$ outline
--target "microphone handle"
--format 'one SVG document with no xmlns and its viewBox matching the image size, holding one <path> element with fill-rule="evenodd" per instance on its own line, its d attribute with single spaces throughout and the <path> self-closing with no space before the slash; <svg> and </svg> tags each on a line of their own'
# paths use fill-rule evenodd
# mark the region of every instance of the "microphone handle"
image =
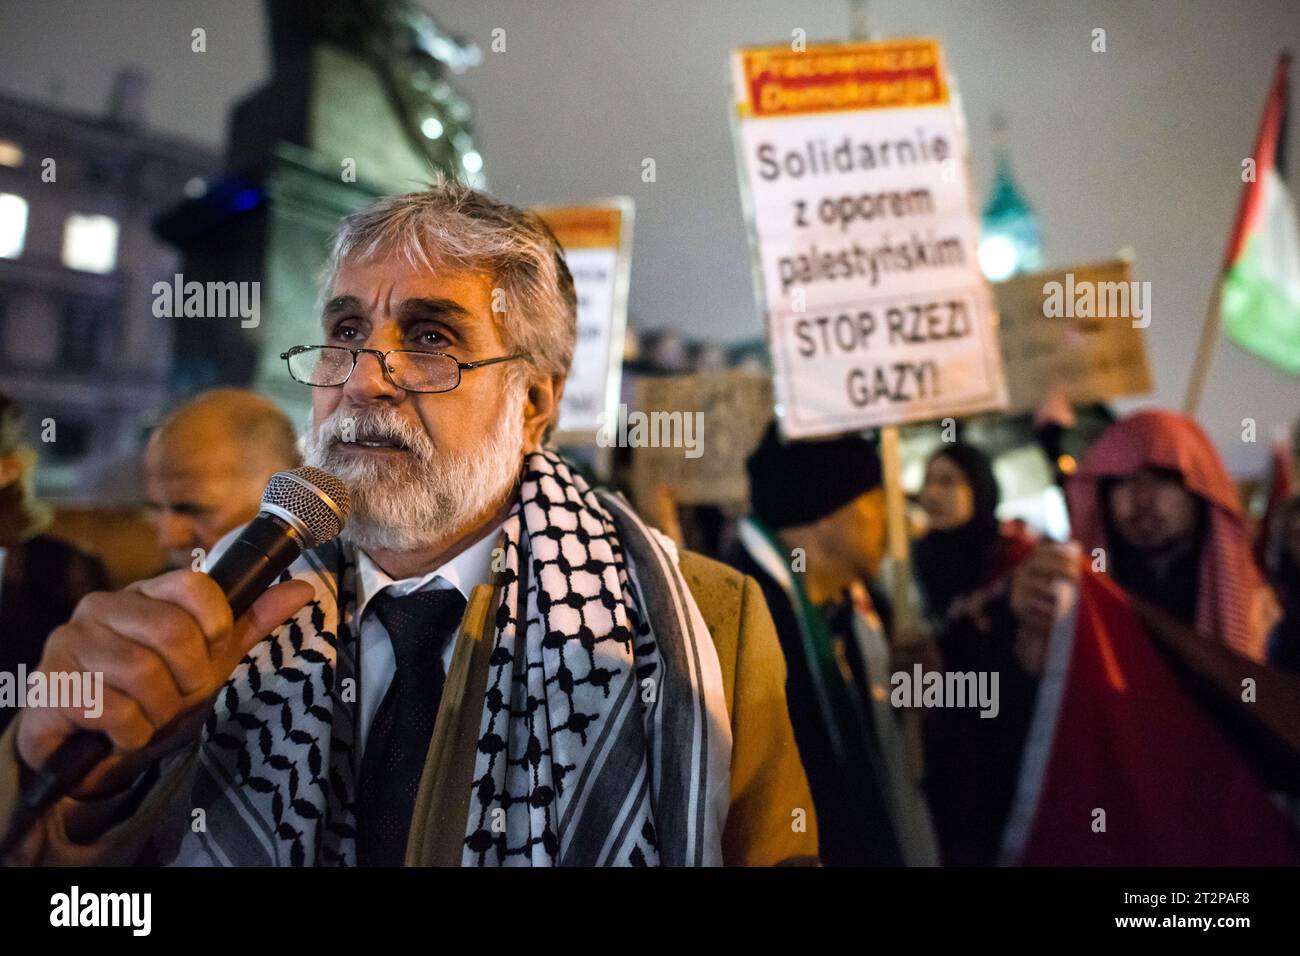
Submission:
<svg viewBox="0 0 1300 956">
<path fill-rule="evenodd" d="M 76 732 L 64 740 L 40 768 L 32 769 L 20 763 L 20 790 L 18 804 L 14 809 L 8 830 L 0 844 L 0 865 L 47 810 L 86 777 L 113 750 L 109 738 L 101 733 L 83 730 Z"/>
<path fill-rule="evenodd" d="M 303 551 L 303 541 L 297 530 L 279 516 L 263 511 L 251 521 L 208 572 L 225 594 L 235 619 L 241 617 L 255 601 Z"/>
<path fill-rule="evenodd" d="M 242 616 L 254 602 L 303 551 L 303 542 L 297 531 L 279 516 L 262 511 L 240 534 L 208 573 L 219 584 L 226 595 L 234 618 Z M 113 750 L 109 738 L 100 732 L 80 730 L 67 737 L 39 769 L 30 770 L 20 789 L 19 804 L 8 832 L 0 845 L 0 861 L 13 850 L 20 839 L 51 806 L 73 789 Z"/>
</svg>

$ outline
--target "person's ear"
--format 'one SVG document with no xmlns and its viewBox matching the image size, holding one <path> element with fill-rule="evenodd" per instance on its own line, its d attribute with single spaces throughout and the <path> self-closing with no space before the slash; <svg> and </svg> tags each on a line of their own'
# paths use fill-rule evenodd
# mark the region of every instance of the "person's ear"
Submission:
<svg viewBox="0 0 1300 956">
<path fill-rule="evenodd" d="M 888 551 L 888 522 L 887 505 L 883 488 L 878 487 L 867 493 L 866 498 L 868 515 L 871 522 L 874 534 L 882 551 L 882 555 Z"/>
<path fill-rule="evenodd" d="M 883 487 L 877 487 L 867 493 L 868 508 L 873 520 L 883 527 L 887 520 L 887 507 Z"/>
<path fill-rule="evenodd" d="M 531 453 L 540 450 L 551 426 L 558 419 L 560 400 L 564 385 L 564 376 L 556 375 L 532 381 L 527 387 L 525 396 L 524 417 L 524 452 Z"/>
</svg>

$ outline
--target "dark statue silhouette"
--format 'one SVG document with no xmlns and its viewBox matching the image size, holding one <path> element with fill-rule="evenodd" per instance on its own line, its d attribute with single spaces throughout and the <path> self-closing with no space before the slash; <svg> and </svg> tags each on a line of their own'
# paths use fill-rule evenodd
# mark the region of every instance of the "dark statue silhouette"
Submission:
<svg viewBox="0 0 1300 956">
<path fill-rule="evenodd" d="M 267 0 L 274 68 L 277 74 L 308 56 L 314 45 L 322 40 L 360 56 L 375 73 L 410 146 L 437 168 L 463 175 L 462 156 L 472 148 L 470 106 L 446 79 L 447 73 L 459 73 L 480 61 L 480 51 L 474 43 L 448 34 L 413 0 Z M 422 132 L 422 123 L 434 116 L 442 126 L 442 135 L 432 138 Z"/>
</svg>

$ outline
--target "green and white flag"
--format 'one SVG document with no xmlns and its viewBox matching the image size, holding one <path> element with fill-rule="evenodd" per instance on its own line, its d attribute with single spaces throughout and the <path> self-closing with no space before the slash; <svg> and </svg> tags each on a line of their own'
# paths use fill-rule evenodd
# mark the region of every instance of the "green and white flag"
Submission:
<svg viewBox="0 0 1300 956">
<path fill-rule="evenodd" d="M 1279 61 L 1259 131 L 1254 154 L 1254 177 L 1245 185 L 1227 252 L 1220 306 L 1223 326 L 1228 337 L 1241 347 L 1271 361 L 1292 374 L 1300 374 L 1300 240 L 1296 209 L 1283 177 L 1290 53 L 1283 53 Z"/>
</svg>

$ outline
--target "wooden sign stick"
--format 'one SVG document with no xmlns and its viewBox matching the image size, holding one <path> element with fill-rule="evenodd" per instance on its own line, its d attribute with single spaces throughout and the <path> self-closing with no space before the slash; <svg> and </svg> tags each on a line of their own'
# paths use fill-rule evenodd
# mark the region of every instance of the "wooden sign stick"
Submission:
<svg viewBox="0 0 1300 956">
<path fill-rule="evenodd" d="M 1209 305 L 1203 326 L 1194 366 L 1190 377 L 1183 410 L 1186 415 L 1195 417 L 1209 372 L 1211 361 L 1218 341 L 1220 326 L 1220 298 L 1225 276 L 1221 274 L 1216 277 Z"/>
<path fill-rule="evenodd" d="M 898 426 L 885 426 L 880 429 L 881 455 L 886 511 L 887 553 L 890 565 L 890 596 L 893 618 L 894 639 L 906 641 L 916 633 L 920 617 L 914 598 L 914 590 L 910 585 L 910 545 L 906 522 L 905 501 L 901 478 L 901 461 Z"/>
<path fill-rule="evenodd" d="M 880 428 L 881 458 L 886 504 L 886 522 L 887 550 L 890 567 L 889 580 L 892 617 L 891 639 L 895 648 L 903 648 L 924 641 L 923 620 L 915 601 L 915 589 L 911 586 L 910 545 L 906 522 L 905 501 L 901 478 L 901 460 L 897 425 Z M 919 781 L 924 773 L 922 729 L 918 711 L 904 710 L 901 717 L 905 759 L 912 781 Z"/>
</svg>

